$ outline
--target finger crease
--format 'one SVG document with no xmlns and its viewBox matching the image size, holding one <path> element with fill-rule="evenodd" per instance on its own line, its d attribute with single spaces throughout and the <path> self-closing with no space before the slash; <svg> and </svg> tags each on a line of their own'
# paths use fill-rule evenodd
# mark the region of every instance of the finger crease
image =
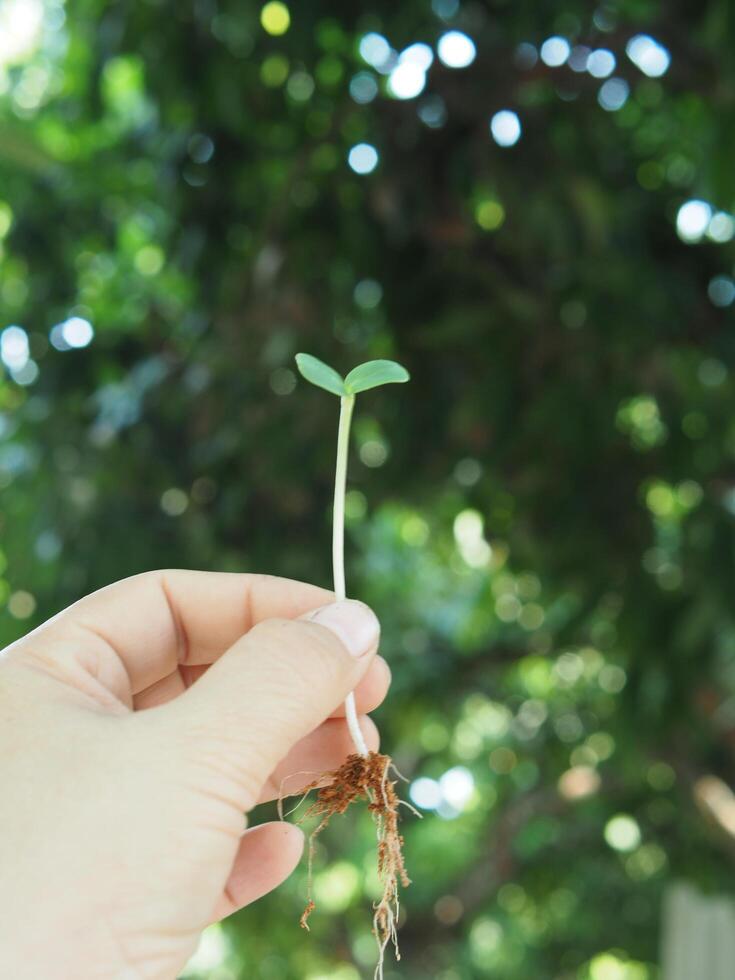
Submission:
<svg viewBox="0 0 735 980">
<path fill-rule="evenodd" d="M 177 655 L 177 661 L 180 666 L 187 665 L 190 654 L 190 648 L 189 639 L 183 621 L 171 596 L 165 576 L 162 576 L 160 582 L 161 587 L 169 612 L 175 635 Z"/>
<path fill-rule="evenodd" d="M 244 622 L 242 635 L 246 634 L 252 627 L 254 623 L 254 609 L 253 594 L 255 586 L 254 580 L 246 584 L 245 588 L 244 611 L 243 609 Z"/>
<path fill-rule="evenodd" d="M 131 679 L 126 664 L 125 659 L 115 645 L 103 631 L 97 627 L 87 622 L 76 620 L 76 625 L 99 640 L 112 652 L 119 662 L 125 672 L 129 683 L 131 683 Z"/>
<path fill-rule="evenodd" d="M 230 905 L 233 911 L 239 909 L 239 903 L 236 901 L 229 884 L 226 884 L 223 892 L 225 899 Z"/>
</svg>

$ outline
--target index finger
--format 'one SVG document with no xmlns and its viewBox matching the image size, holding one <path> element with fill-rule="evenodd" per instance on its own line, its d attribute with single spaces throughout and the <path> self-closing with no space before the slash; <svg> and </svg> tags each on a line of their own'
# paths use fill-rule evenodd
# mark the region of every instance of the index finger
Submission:
<svg viewBox="0 0 735 980">
<path fill-rule="evenodd" d="M 258 622 L 274 617 L 294 618 L 334 600 L 334 593 L 306 583 L 266 575 L 173 570 L 162 570 L 141 574 L 112 584 L 78 601 L 21 640 L 17 649 L 42 647 L 47 655 L 75 656 L 99 678 L 114 676 L 117 671 L 108 663 L 111 656 L 118 658 L 134 695 L 185 665 L 210 664 Z"/>
</svg>

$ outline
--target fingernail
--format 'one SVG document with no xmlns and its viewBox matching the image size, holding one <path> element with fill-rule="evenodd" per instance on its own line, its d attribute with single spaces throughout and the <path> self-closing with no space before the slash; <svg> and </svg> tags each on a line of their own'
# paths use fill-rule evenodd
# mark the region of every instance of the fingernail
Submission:
<svg viewBox="0 0 735 980">
<path fill-rule="evenodd" d="M 346 599 L 322 607 L 309 614 L 307 618 L 332 631 L 340 640 L 352 656 L 360 657 L 376 646 L 379 638 L 380 628 L 377 618 L 370 608 L 362 602 Z"/>
</svg>

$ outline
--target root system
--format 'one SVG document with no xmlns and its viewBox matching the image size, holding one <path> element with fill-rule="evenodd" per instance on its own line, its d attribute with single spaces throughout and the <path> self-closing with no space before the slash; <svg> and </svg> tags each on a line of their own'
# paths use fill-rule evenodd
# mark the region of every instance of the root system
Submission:
<svg viewBox="0 0 735 980">
<path fill-rule="evenodd" d="M 396 959 L 400 959 L 397 937 L 397 923 L 399 912 L 399 887 L 410 885 L 403 858 L 403 838 L 398 830 L 399 806 L 406 803 L 400 800 L 396 791 L 396 781 L 390 778 L 391 771 L 397 773 L 389 756 L 370 751 L 369 755 L 351 754 L 341 766 L 305 788 L 306 792 L 318 788 L 317 797 L 300 819 L 299 823 L 311 817 L 321 818 L 308 839 L 308 890 L 307 903 L 300 921 L 302 927 L 308 929 L 308 919 L 316 907 L 312 895 L 312 869 L 316 839 L 327 826 L 334 815 L 344 813 L 353 802 L 365 799 L 376 826 L 378 873 L 383 889 L 382 897 L 374 904 L 373 930 L 379 949 L 379 957 L 375 973 L 376 980 L 382 980 L 384 955 L 389 942 L 394 946 Z M 327 786 L 320 785 L 325 779 L 331 780 Z"/>
</svg>

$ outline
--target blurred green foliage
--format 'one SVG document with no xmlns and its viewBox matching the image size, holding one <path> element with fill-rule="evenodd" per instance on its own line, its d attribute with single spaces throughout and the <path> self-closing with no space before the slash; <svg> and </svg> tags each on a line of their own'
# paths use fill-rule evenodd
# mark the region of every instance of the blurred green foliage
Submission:
<svg viewBox="0 0 735 980">
<path fill-rule="evenodd" d="M 333 402 L 295 379 L 293 353 L 310 350 L 342 371 L 367 358 L 396 357 L 412 371 L 409 388 L 366 396 L 356 421 L 349 508 L 348 584 L 381 614 L 395 687 L 379 715 L 385 745 L 428 808 L 422 822 L 406 818 L 407 860 L 415 882 L 406 896 L 401 963 L 388 977 L 526 980 L 650 980 L 655 979 L 661 895 L 670 880 L 685 876 L 706 889 L 734 890 L 726 786 L 702 778 L 735 779 L 735 420 L 732 211 L 735 207 L 735 17 L 727 0 L 697 5 L 646 0 L 536 2 L 416 0 L 407 3 L 258 5 L 239 0 L 0 0 L 0 19 L 11 42 L 0 43 L 0 327 L 22 326 L 1 341 L 7 370 L 0 384 L 1 640 L 6 643 L 83 593 L 123 576 L 164 565 L 262 571 L 329 583 L 329 508 L 336 422 Z M 224 980 L 356 980 L 373 972 L 374 833 L 365 814 L 333 824 L 318 851 L 313 933 L 298 931 L 305 873 L 209 935 L 189 975 Z M 464 31 L 478 47 L 472 65 L 452 70 L 435 59 L 418 98 L 398 100 L 359 52 L 364 34 L 379 31 L 397 51 L 419 40 L 431 46 L 449 29 Z M 669 70 L 650 78 L 625 54 L 628 40 L 649 33 L 671 53 Z M 522 137 L 506 148 L 493 141 L 488 121 L 503 108 L 518 113 Z M 586 48 L 613 52 L 617 89 L 584 70 Z M 573 46 L 570 65 L 549 66 L 537 57 L 543 40 L 556 34 Z M 361 176 L 347 162 L 360 142 L 376 148 L 377 167 Z M 74 317 L 94 326 L 89 346 L 67 349 L 85 336 L 58 325 Z"/>
</svg>

